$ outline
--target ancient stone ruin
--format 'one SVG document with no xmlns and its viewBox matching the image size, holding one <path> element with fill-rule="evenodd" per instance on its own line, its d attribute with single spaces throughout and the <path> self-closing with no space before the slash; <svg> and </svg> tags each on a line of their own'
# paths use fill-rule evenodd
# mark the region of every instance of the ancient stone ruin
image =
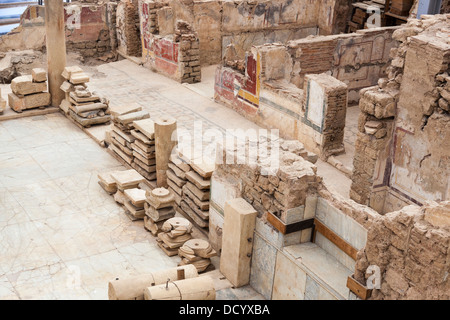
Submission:
<svg viewBox="0 0 450 320">
<path fill-rule="evenodd" d="M 450 1 L 396 0 L 270 0 L 168 0 L 82 0 L 78 1 L 46 0 L 44 4 L 0 3 L 0 24 L 12 27 L 0 37 L 0 299 L 217 300 L 450 300 Z M 21 8 L 16 18 L 2 18 L 1 9 Z M 181 308 L 162 309 L 170 317 Z"/>
</svg>

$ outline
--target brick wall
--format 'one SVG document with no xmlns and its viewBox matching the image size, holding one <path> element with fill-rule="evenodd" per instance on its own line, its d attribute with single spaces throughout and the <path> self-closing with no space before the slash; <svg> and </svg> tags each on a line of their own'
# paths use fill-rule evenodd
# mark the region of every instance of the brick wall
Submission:
<svg viewBox="0 0 450 320">
<path fill-rule="evenodd" d="M 142 52 L 141 45 L 139 25 L 139 13 L 138 8 L 137 1 L 131 1 L 128 0 L 119 2 L 117 6 L 116 17 L 116 25 L 118 49 L 119 52 L 125 55 L 132 56 L 141 56 Z"/>
</svg>

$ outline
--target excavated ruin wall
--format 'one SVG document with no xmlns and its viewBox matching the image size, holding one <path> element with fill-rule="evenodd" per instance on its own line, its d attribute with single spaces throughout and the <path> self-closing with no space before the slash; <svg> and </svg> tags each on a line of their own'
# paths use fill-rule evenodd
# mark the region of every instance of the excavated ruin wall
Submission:
<svg viewBox="0 0 450 320">
<path fill-rule="evenodd" d="M 425 16 L 422 20 L 410 20 L 407 25 L 396 31 L 393 36 L 401 45 L 391 51 L 392 63 L 388 70 L 388 78 L 379 80 L 379 85 L 362 92 L 360 104 L 361 113 L 358 127 L 359 131 L 355 147 L 354 169 L 352 177 L 351 198 L 360 203 L 368 205 L 381 213 L 397 210 L 408 204 L 416 204 L 421 205 L 428 200 L 441 201 L 450 199 L 450 146 L 449 117 L 450 81 L 449 74 L 450 48 L 448 26 L 450 15 Z"/>
<path fill-rule="evenodd" d="M 366 280 L 373 274 L 365 272 L 369 266 L 376 266 L 379 277 L 378 288 L 373 290 L 371 299 L 377 300 L 382 299 L 413 299 L 448 300 L 450 296 L 450 283 L 449 279 L 450 263 L 450 202 L 446 201 L 440 204 L 430 203 L 420 208 L 414 205 L 405 207 L 399 211 L 389 213 L 374 220 L 368 231 L 367 243 L 364 251 L 360 252 L 356 265 L 355 278 L 362 283 L 366 283 Z"/>
<path fill-rule="evenodd" d="M 348 9 L 348 0 L 331 0 L 321 1 L 299 0 L 289 1 L 283 0 L 269 1 L 223 1 L 213 0 L 207 1 L 177 0 L 163 1 L 141 0 L 140 5 L 146 4 L 152 6 L 152 12 L 148 14 L 141 9 L 141 21 L 152 26 L 152 32 L 161 35 L 168 35 L 172 33 L 177 20 L 187 21 L 198 35 L 200 47 L 200 60 L 202 65 L 208 65 L 220 62 L 227 44 L 234 43 L 238 54 L 243 58 L 246 52 L 253 45 L 275 42 L 284 42 L 313 35 L 344 31 L 341 27 L 343 18 L 342 12 Z M 149 37 L 144 32 L 142 37 Z"/>
<path fill-rule="evenodd" d="M 115 22 L 108 20 L 108 15 L 107 4 L 90 4 L 70 3 L 65 5 L 66 42 L 66 46 L 68 50 L 79 52 L 83 57 L 98 57 L 103 55 L 111 50 L 110 29 L 115 29 Z M 20 25 L 9 33 L 0 37 L 0 52 L 24 50 L 32 49 L 41 51 L 45 49 L 45 13 L 44 6 L 33 5 L 28 7 L 24 12 L 21 17 Z"/>
</svg>

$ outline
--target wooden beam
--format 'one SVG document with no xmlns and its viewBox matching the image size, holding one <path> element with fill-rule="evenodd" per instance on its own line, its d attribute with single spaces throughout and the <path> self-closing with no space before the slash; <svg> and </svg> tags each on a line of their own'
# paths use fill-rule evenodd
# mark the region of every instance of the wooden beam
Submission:
<svg viewBox="0 0 450 320">
<path fill-rule="evenodd" d="M 15 24 L 20 23 L 20 18 L 13 18 L 9 19 L 1 19 L 0 22 L 0 26 L 7 25 Z"/>
<path fill-rule="evenodd" d="M 354 260 L 358 259 L 357 258 L 357 254 L 358 250 L 352 246 L 342 238 L 318 220 L 314 218 L 314 222 L 315 228 L 314 233 L 319 232 Z"/>
<path fill-rule="evenodd" d="M 347 288 L 361 299 L 366 300 L 371 297 L 372 293 L 372 289 L 369 289 L 356 280 L 354 279 L 353 275 L 352 275 L 348 277 L 347 282 Z"/>
<path fill-rule="evenodd" d="M 27 2 L 20 2 L 4 3 L 0 3 L 0 9 L 16 7 L 26 6 L 31 5 L 36 5 L 39 3 L 36 1 L 29 1 Z"/>
<path fill-rule="evenodd" d="M 312 228 L 314 225 L 314 219 L 309 219 L 290 224 L 287 225 L 271 212 L 267 212 L 267 221 L 274 226 L 277 230 L 283 234 L 288 234 L 306 229 Z"/>
</svg>

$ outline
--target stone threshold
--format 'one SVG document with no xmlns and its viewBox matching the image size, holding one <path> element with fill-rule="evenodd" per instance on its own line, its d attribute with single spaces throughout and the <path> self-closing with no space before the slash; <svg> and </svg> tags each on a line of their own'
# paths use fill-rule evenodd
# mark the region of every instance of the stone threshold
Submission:
<svg viewBox="0 0 450 320">
<path fill-rule="evenodd" d="M 59 112 L 60 109 L 57 107 L 46 107 L 46 108 L 39 109 L 41 108 L 31 109 L 25 110 L 20 113 L 18 113 L 9 108 L 6 109 L 3 114 L 0 115 L 0 121 L 4 121 L 23 118 L 28 117 L 44 115 Z"/>
</svg>

